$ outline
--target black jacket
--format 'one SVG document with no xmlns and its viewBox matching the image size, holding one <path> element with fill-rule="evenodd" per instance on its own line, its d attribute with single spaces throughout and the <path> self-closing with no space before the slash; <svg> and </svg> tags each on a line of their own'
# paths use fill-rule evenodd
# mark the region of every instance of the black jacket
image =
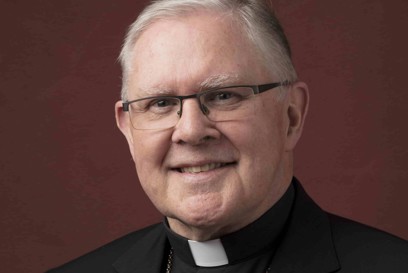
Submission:
<svg viewBox="0 0 408 273">
<path fill-rule="evenodd" d="M 287 229 L 275 254 L 270 273 L 326 273 L 330 272 L 349 273 L 389 273 L 408 273 L 408 242 L 386 233 L 340 217 L 327 213 L 320 209 L 306 193 L 298 182 L 294 180 L 296 194 Z M 162 272 L 163 261 L 167 258 L 167 240 L 163 224 L 157 224 L 129 234 L 58 268 L 49 271 L 48 273 L 157 273 Z"/>
</svg>

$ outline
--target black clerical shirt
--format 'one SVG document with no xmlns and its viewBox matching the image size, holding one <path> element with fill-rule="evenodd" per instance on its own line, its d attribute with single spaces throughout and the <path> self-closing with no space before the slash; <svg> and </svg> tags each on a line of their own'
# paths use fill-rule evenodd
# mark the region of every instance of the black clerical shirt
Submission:
<svg viewBox="0 0 408 273">
<path fill-rule="evenodd" d="M 295 192 L 292 184 L 278 202 L 257 220 L 240 230 L 224 236 L 220 238 L 223 247 L 228 258 L 228 264 L 214 267 L 209 267 L 197 266 L 187 239 L 173 232 L 169 227 L 167 221 L 164 222 L 168 239 L 173 250 L 171 273 L 224 273 L 257 272 L 261 273 L 266 272 L 273 260 L 273 256 L 275 251 L 278 246 L 289 217 L 294 199 Z"/>
</svg>

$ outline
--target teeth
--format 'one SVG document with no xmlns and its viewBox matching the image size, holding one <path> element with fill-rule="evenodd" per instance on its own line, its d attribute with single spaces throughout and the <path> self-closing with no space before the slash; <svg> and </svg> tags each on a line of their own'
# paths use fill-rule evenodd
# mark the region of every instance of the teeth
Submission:
<svg viewBox="0 0 408 273">
<path fill-rule="evenodd" d="M 209 163 L 211 164 L 207 164 L 200 166 L 195 166 L 191 167 L 181 168 L 181 172 L 184 173 L 186 172 L 191 173 L 196 173 L 203 172 L 215 169 L 225 165 L 226 164 L 218 163 Z"/>
</svg>

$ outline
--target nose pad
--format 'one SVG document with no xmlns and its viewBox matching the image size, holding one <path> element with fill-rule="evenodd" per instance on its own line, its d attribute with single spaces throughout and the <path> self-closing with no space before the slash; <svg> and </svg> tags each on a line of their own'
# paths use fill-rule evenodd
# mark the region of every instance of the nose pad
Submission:
<svg viewBox="0 0 408 273">
<path fill-rule="evenodd" d="M 207 106 L 203 104 L 199 105 L 201 106 L 201 110 L 205 116 L 208 116 L 209 112 L 210 112 Z"/>
</svg>

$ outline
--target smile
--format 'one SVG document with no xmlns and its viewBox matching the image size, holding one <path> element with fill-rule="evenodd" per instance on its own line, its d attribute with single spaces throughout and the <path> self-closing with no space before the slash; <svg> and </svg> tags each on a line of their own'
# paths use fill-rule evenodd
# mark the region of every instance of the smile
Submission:
<svg viewBox="0 0 408 273">
<path fill-rule="evenodd" d="M 179 171 L 182 173 L 197 173 L 204 172 L 212 170 L 223 167 L 229 164 L 225 163 L 210 163 L 200 166 L 196 166 L 180 168 Z"/>
</svg>

